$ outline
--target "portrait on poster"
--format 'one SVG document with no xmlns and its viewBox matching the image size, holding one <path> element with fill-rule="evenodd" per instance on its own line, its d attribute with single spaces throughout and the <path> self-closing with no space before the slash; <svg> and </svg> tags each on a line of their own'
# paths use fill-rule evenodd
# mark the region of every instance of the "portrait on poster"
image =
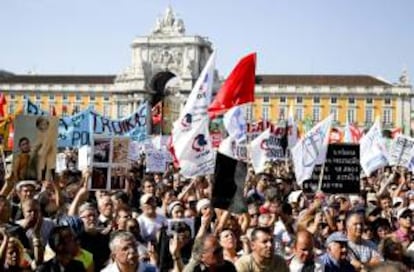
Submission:
<svg viewBox="0 0 414 272">
<path fill-rule="evenodd" d="M 58 133 L 58 127 L 59 121 L 57 117 L 47 116 L 39 116 L 17 115 L 15 123 L 15 127 L 13 157 L 13 162 L 12 173 L 14 181 L 23 180 L 33 180 L 42 181 L 47 179 L 50 180 L 55 180 L 56 170 L 57 139 Z"/>
<path fill-rule="evenodd" d="M 111 138 L 96 138 L 94 139 L 93 152 L 93 162 L 96 163 L 109 163 L 110 161 Z"/>
<path fill-rule="evenodd" d="M 89 186 L 91 190 L 103 190 L 107 189 L 108 177 L 108 173 L 109 169 L 106 167 L 101 167 L 93 166 L 92 169 L 92 177 L 90 181 L 90 186 Z"/>
<path fill-rule="evenodd" d="M 112 158 L 112 163 L 128 163 L 128 156 L 130 140 L 126 137 L 117 137 L 113 138 Z"/>
<path fill-rule="evenodd" d="M 126 184 L 126 180 L 128 173 L 128 168 L 124 166 L 114 166 L 116 167 L 111 167 L 111 179 L 110 188 L 113 190 L 117 190 L 124 189 Z"/>
</svg>

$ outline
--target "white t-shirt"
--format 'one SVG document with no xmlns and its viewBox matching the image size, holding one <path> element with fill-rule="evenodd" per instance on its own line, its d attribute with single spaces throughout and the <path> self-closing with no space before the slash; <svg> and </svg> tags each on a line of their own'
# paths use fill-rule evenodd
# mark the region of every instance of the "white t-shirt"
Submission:
<svg viewBox="0 0 414 272">
<path fill-rule="evenodd" d="M 167 225 L 167 221 L 165 217 L 161 215 L 157 214 L 155 218 L 150 218 L 143 214 L 141 214 L 138 218 L 137 220 L 140 227 L 141 235 L 141 236 L 145 242 L 152 241 L 156 240 L 156 237 L 157 233 L 162 227 Z"/>
</svg>

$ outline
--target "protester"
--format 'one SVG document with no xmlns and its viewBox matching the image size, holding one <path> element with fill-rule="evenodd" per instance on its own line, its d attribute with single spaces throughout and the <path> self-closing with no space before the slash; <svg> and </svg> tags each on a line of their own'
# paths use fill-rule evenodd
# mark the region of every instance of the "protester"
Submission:
<svg viewBox="0 0 414 272">
<path fill-rule="evenodd" d="M 327 238 L 326 243 L 327 252 L 320 258 L 324 266 L 324 272 L 334 272 L 338 271 L 347 272 L 351 272 L 356 271 L 347 258 L 348 251 L 347 246 L 348 239 L 347 239 L 346 235 L 341 232 L 334 232 Z"/>
<path fill-rule="evenodd" d="M 108 168 L 98 166 L 103 176 L 101 188 L 90 189 L 98 181 L 89 170 L 81 172 L 77 169 L 77 148 L 70 151 L 70 168 L 56 174 L 56 182 L 50 177 L 40 181 L 23 179 L 24 175 L 15 169 L 5 180 L 5 185 L 0 192 L 0 253 L 3 270 L 8 271 L 125 271 L 158 271 L 162 272 L 203 271 L 249 272 L 264 271 L 391 271 L 395 269 L 414 269 L 414 175 L 407 167 L 383 165 L 367 174 L 357 167 L 350 169 L 358 173 L 359 190 L 352 194 L 334 188 L 336 193 L 328 193 L 327 185 L 335 184 L 334 180 L 306 187 L 289 151 L 284 159 L 268 160 L 259 170 L 250 158 L 237 164 L 237 170 L 224 169 L 228 176 L 197 174 L 183 177 L 181 169 L 169 163 L 164 172 L 157 170 L 154 174 L 149 168 L 150 163 L 144 151 L 121 173 L 117 164 L 108 163 Z M 28 164 L 30 145 L 24 138 L 19 147 L 24 164 Z M 199 150 L 198 157 L 209 153 L 211 148 L 188 144 L 188 152 L 193 147 Z M 121 181 L 114 187 L 106 180 L 112 170 Z M 216 199 L 230 202 L 228 207 L 218 207 Z M 233 192 L 238 196 L 215 195 Z"/>
<path fill-rule="evenodd" d="M 290 271 L 284 259 L 280 256 L 274 254 L 274 247 L 273 238 L 271 233 L 268 228 L 257 228 L 252 231 L 251 237 L 251 253 L 242 257 L 236 261 L 235 265 L 238 272 L 257 271 L 279 271 L 283 272 L 286 271 Z"/>
<path fill-rule="evenodd" d="M 136 245 L 136 241 L 134 237 L 130 232 L 116 232 L 111 239 L 109 246 L 111 250 L 112 262 L 101 271 L 106 272 L 115 272 L 134 271 L 151 272 L 155 272 L 156 268 L 148 264 L 143 263 L 139 262 L 139 257 Z"/>
<path fill-rule="evenodd" d="M 82 263 L 74 259 L 75 258 L 76 242 L 75 238 L 70 228 L 65 226 L 58 226 L 51 230 L 48 243 L 50 247 L 55 253 L 55 257 L 40 266 L 37 271 L 43 272 L 65 271 L 70 272 L 79 272 L 86 271 Z"/>
</svg>

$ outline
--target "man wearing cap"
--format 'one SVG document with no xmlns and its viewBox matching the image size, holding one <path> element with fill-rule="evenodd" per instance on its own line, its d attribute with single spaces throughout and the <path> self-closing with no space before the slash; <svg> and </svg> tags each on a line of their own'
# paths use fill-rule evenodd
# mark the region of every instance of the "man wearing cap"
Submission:
<svg viewBox="0 0 414 272">
<path fill-rule="evenodd" d="M 401 242 L 405 249 L 409 246 L 410 242 L 414 239 L 411 229 L 412 225 L 412 217 L 413 215 L 411 210 L 407 208 L 401 208 L 397 213 L 398 223 L 399 227 L 392 235 L 396 240 L 397 241 Z"/>
<path fill-rule="evenodd" d="M 141 236 L 145 242 L 156 242 L 157 238 L 157 234 L 160 229 L 167 224 L 165 217 L 161 215 L 156 213 L 156 208 L 157 204 L 156 198 L 150 194 L 146 193 L 147 194 L 142 195 L 140 200 L 140 204 L 142 211 L 142 213 L 137 219 L 141 229 Z"/>
<path fill-rule="evenodd" d="M 12 201 L 12 217 L 13 221 L 17 221 L 18 220 L 23 219 L 22 203 L 27 200 L 30 200 L 34 198 L 36 186 L 37 185 L 35 181 L 29 180 L 21 180 L 23 181 L 19 181 L 16 185 L 16 192 L 19 199 L 19 203 L 13 203 Z"/>
<path fill-rule="evenodd" d="M 325 265 L 325 272 L 334 272 L 338 271 L 347 272 L 351 272 L 356 271 L 355 269 L 347 259 L 347 244 L 348 240 L 345 234 L 341 232 L 334 232 L 327 238 L 326 243 L 327 251 L 321 258 L 322 263 Z"/>
</svg>

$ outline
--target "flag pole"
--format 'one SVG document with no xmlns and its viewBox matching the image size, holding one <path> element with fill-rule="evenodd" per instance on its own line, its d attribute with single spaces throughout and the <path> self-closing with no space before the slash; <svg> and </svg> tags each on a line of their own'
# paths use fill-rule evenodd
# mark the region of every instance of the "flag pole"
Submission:
<svg viewBox="0 0 414 272">
<path fill-rule="evenodd" d="M 5 155 L 4 152 L 3 145 L 0 145 L 0 147 L 1 157 L 4 169 L 5 177 L 7 177 L 9 173 L 8 172 L 7 168 Z"/>
<path fill-rule="evenodd" d="M 325 161 L 322 165 L 321 170 L 319 177 L 318 183 L 317 192 L 320 192 L 322 188 L 323 177 L 324 175 L 325 165 Z"/>
<path fill-rule="evenodd" d="M 162 149 L 161 146 L 162 142 L 162 138 L 163 122 L 163 100 L 162 100 L 158 103 L 162 103 L 159 105 L 161 106 L 160 113 L 160 136 L 159 134 L 160 138 L 160 150 Z"/>
</svg>

